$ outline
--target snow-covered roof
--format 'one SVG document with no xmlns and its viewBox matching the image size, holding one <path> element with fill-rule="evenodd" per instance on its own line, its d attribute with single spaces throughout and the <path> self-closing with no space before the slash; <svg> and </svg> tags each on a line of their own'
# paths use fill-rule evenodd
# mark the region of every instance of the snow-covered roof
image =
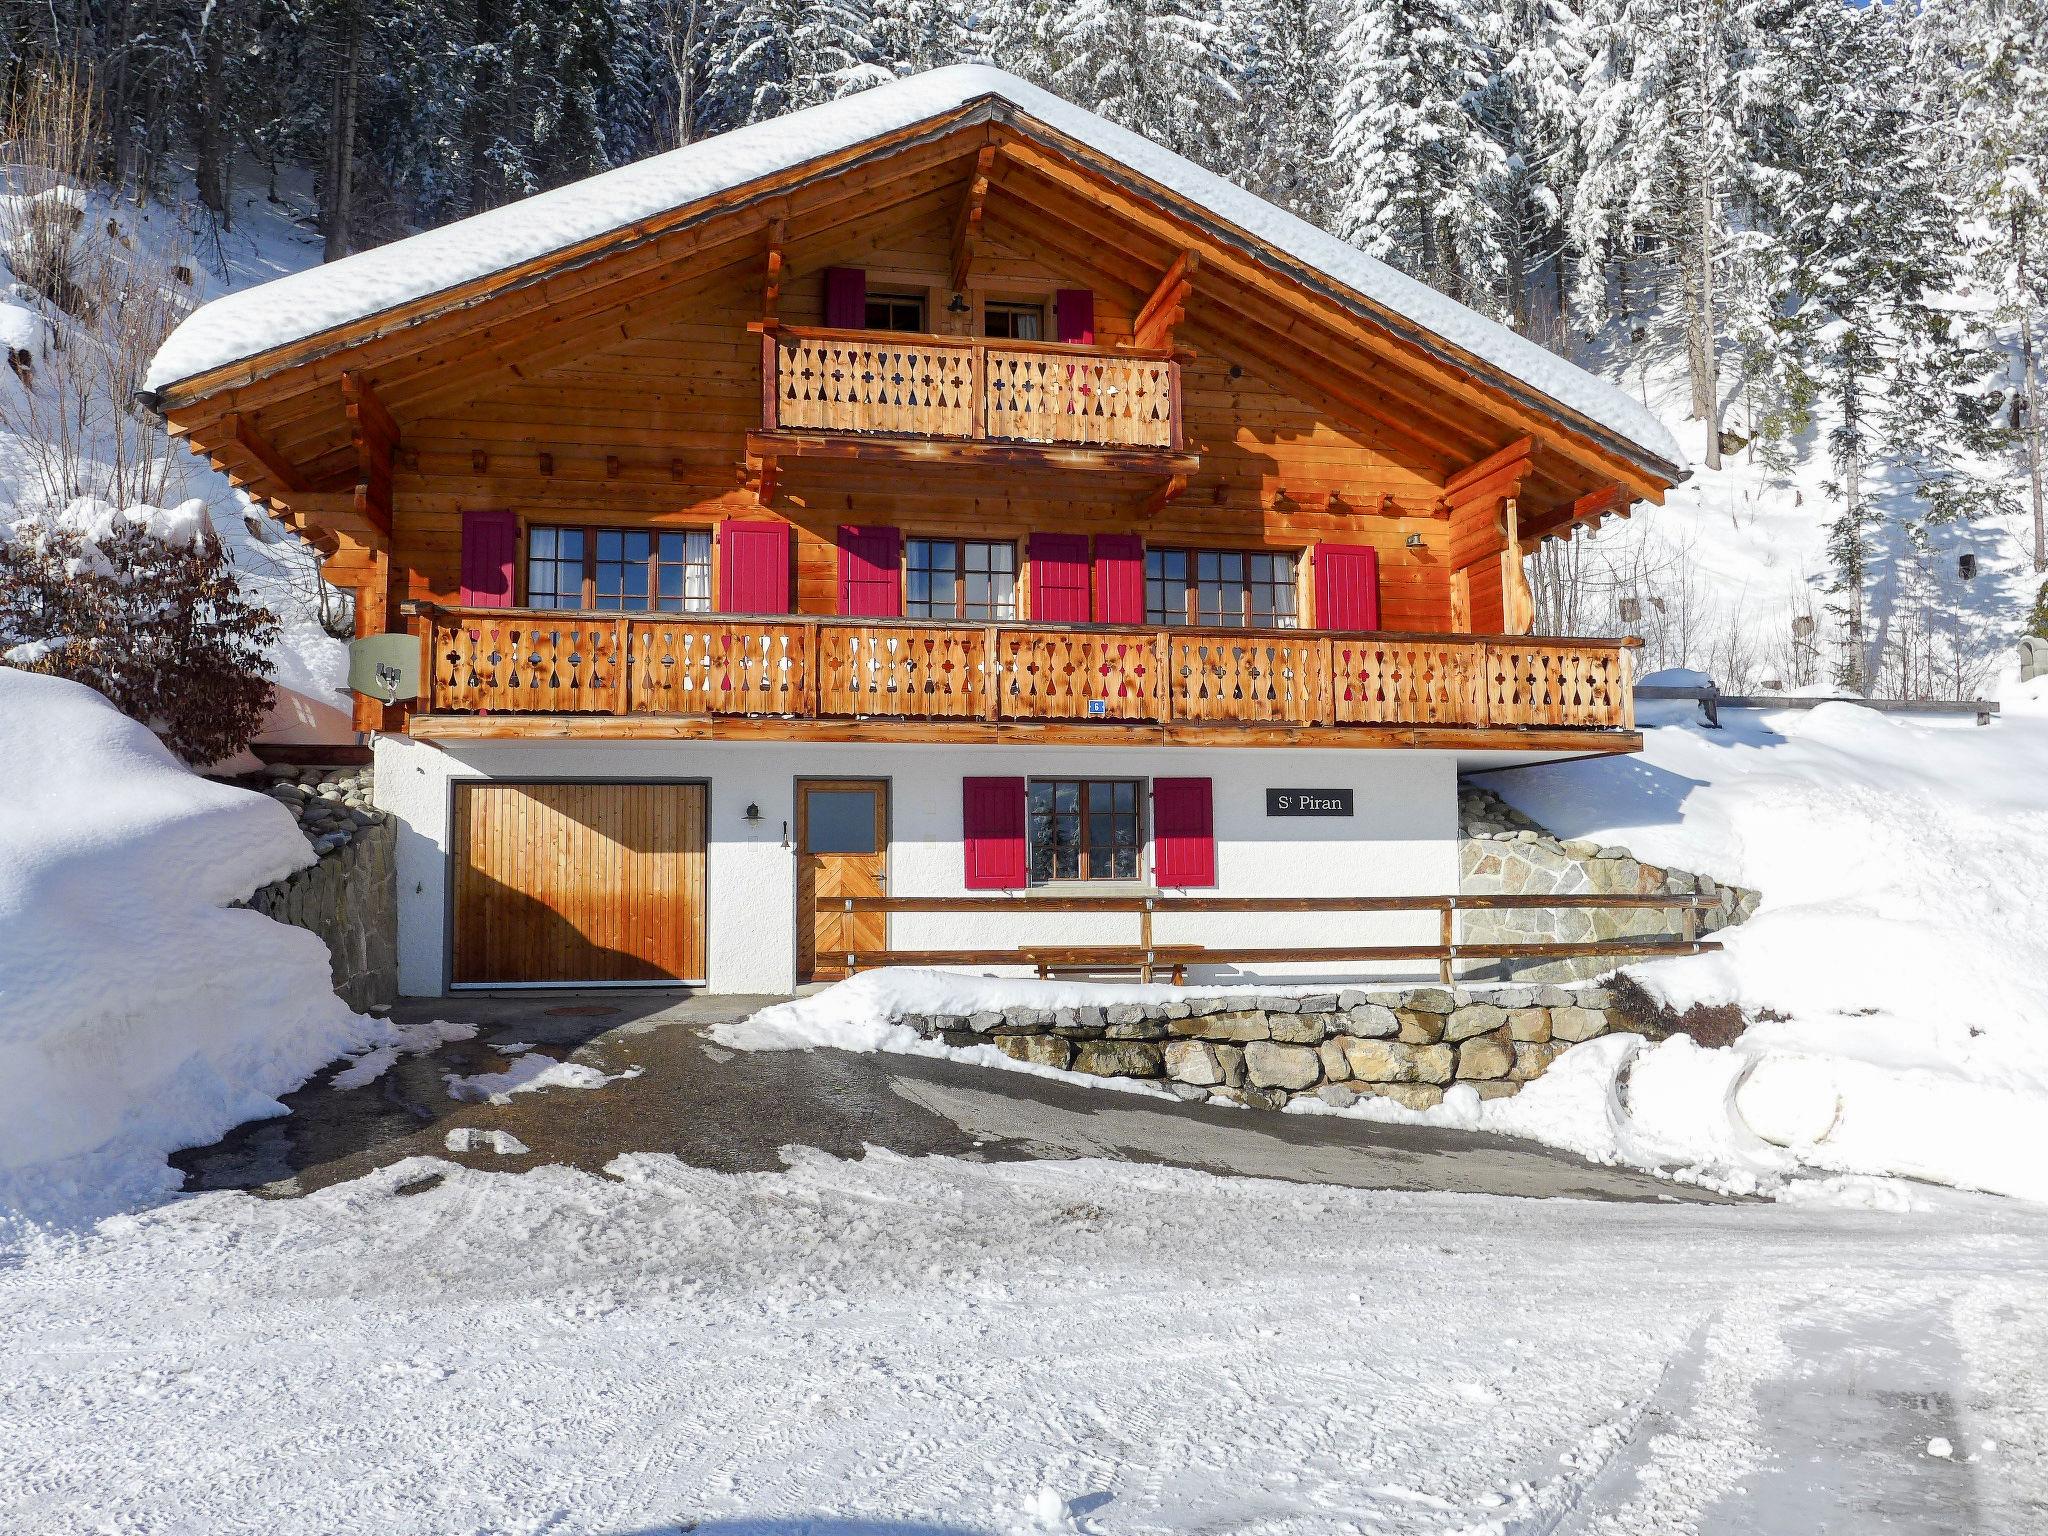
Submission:
<svg viewBox="0 0 2048 1536">
<path fill-rule="evenodd" d="M 1385 311 L 1391 312 L 1682 474 L 1688 463 L 1673 435 L 1648 408 L 1596 376 L 1188 160 L 1001 70 L 964 64 L 935 70 L 689 145 L 396 242 L 214 300 L 187 318 L 157 352 L 144 387 L 151 392 L 597 239 L 631 225 L 991 98 L 999 98 L 1026 116 L 1149 179 Z"/>
</svg>

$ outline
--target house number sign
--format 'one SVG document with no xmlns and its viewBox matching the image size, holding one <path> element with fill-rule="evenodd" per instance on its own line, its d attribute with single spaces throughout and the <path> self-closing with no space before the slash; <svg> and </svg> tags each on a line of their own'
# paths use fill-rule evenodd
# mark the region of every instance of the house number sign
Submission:
<svg viewBox="0 0 2048 1536">
<path fill-rule="evenodd" d="M 1330 789 L 1267 788 L 1266 793 L 1266 812 L 1269 817 L 1314 816 L 1349 817 L 1353 815 L 1353 792 L 1350 788 Z"/>
</svg>

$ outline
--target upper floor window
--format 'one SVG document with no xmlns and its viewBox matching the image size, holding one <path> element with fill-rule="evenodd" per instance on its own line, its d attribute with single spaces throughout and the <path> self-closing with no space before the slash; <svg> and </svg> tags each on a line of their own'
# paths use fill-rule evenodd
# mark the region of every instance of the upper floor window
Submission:
<svg viewBox="0 0 2048 1536">
<path fill-rule="evenodd" d="M 705 613 L 712 608 L 712 539 L 708 529 L 627 529 L 536 525 L 529 529 L 527 544 L 527 603 L 531 607 L 578 610 L 645 610 Z"/>
<path fill-rule="evenodd" d="M 1148 549 L 1146 553 L 1146 617 L 1149 624 L 1290 628 L 1298 626 L 1296 558 L 1291 552 L 1214 550 Z"/>
<path fill-rule="evenodd" d="M 867 329 L 919 333 L 927 331 L 925 296 L 920 294 L 876 292 L 866 294 L 864 324 Z"/>
<path fill-rule="evenodd" d="M 1044 339 L 1045 317 L 1043 304 L 1001 300 L 988 300 L 984 307 L 984 333 L 989 338 L 1036 341 Z"/>
<path fill-rule="evenodd" d="M 906 542 L 904 616 L 916 618 L 976 620 L 987 622 L 1016 618 L 1016 547 L 1008 542 L 940 540 L 912 538 Z"/>
</svg>

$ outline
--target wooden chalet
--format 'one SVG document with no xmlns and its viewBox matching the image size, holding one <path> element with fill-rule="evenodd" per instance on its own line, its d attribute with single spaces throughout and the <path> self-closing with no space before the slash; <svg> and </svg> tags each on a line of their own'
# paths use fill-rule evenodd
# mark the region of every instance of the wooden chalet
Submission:
<svg viewBox="0 0 2048 1536">
<path fill-rule="evenodd" d="M 1657 500 L 1685 469 L 1664 428 L 1617 391 L 1180 159 L 998 71 L 945 69 L 722 137 L 208 305 L 165 345 L 149 396 L 176 433 L 321 550 L 328 580 L 355 591 L 359 633 L 417 637 L 419 696 L 392 706 L 358 696 L 355 725 L 377 739 L 379 798 L 405 821 L 401 943 L 406 987 L 648 981 L 779 992 L 885 946 L 981 953 L 1014 912 L 849 916 L 837 898 L 987 893 L 1042 907 L 1045 954 L 1086 941 L 1100 920 L 1049 909 L 1080 894 L 1431 895 L 1455 890 L 1455 772 L 1465 766 L 1634 750 L 1628 638 L 1534 636 L 1522 558 L 1540 542 Z M 1269 815 L 1266 790 L 1326 788 L 1347 814 Z M 1193 915 L 1183 947 L 1199 971 L 1211 932 Z"/>
</svg>

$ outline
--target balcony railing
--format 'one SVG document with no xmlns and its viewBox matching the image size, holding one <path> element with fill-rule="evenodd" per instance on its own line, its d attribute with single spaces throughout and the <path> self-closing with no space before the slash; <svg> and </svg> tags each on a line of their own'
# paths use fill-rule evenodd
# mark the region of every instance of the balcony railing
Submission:
<svg viewBox="0 0 2048 1536">
<path fill-rule="evenodd" d="M 1169 352 L 786 326 L 763 335 L 763 429 L 770 431 L 814 431 L 1050 445 L 1180 450 L 1182 446 L 1179 367 Z"/>
<path fill-rule="evenodd" d="M 1631 641 L 1261 630 L 1164 629 L 778 617 L 616 616 L 548 611 L 433 609 L 418 619 L 429 647 L 427 708 L 436 713 L 644 714 L 850 720 L 1085 722 L 1265 726 L 1404 726 L 1632 729 Z"/>
</svg>

